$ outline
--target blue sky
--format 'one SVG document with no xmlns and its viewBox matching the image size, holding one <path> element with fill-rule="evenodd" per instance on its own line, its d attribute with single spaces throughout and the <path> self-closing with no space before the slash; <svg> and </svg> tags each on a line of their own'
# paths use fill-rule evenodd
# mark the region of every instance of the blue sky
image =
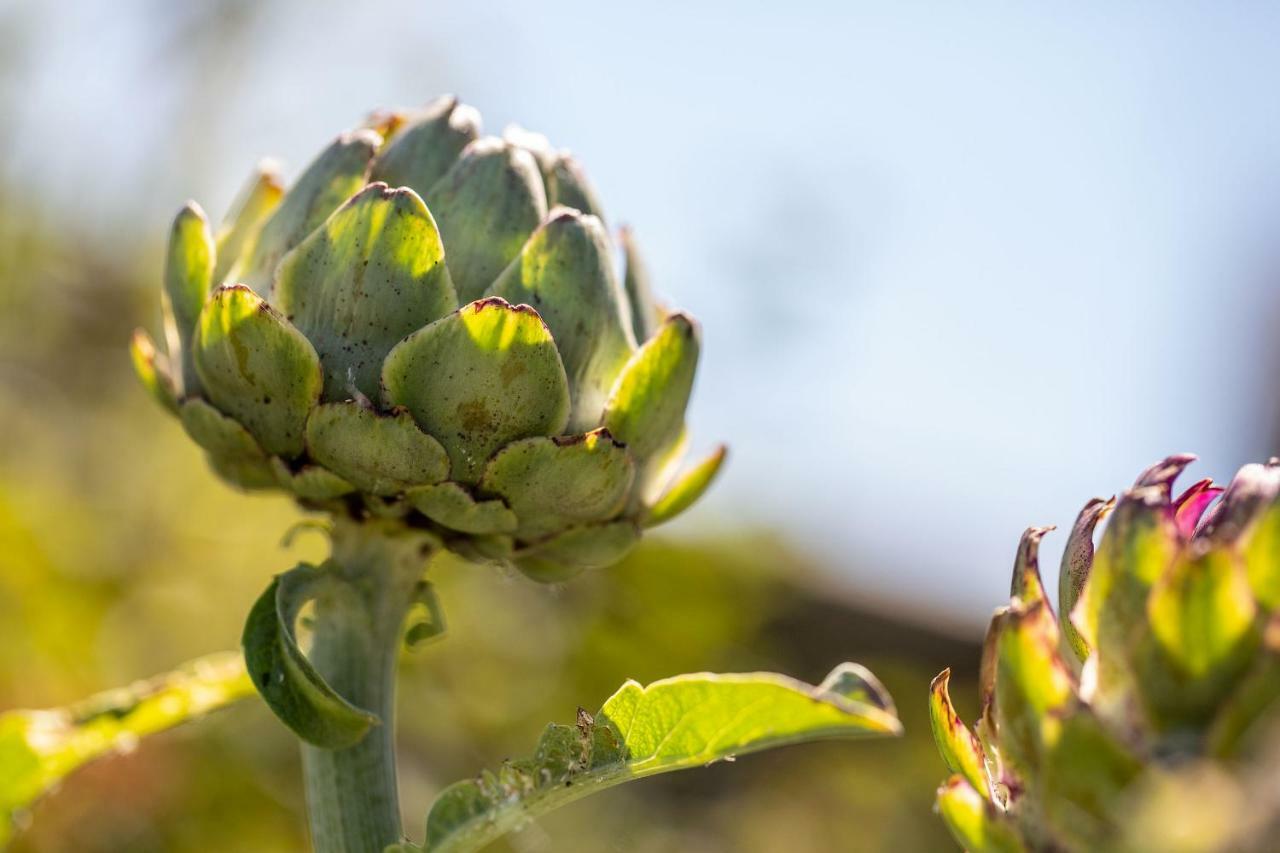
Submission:
<svg viewBox="0 0 1280 853">
<path fill-rule="evenodd" d="M 968 624 L 978 624 L 1005 592 L 1017 537 L 1027 524 L 1069 524 L 1087 497 L 1115 492 L 1156 457 L 1188 449 L 1202 454 L 1196 476 L 1227 477 L 1242 462 L 1272 453 L 1280 291 L 1275 286 L 1280 206 L 1280 113 L 1275 106 L 1280 8 L 1256 4 L 1075 4 L 645 3 L 644 12 L 604 3 L 507 3 L 274 4 L 249 28 L 240 48 L 207 62 L 230 94 L 192 105 L 190 81 L 171 72 L 186 43 L 151 24 L 155 3 L 8 5 L 40 41 L 16 85 L 18 132 L 9 134 L 9 174 L 40 177 L 52 199 L 105 230 L 121 197 L 158 233 L 181 200 L 194 195 L 218 213 L 256 158 L 272 153 L 295 170 L 332 135 L 378 104 L 415 103 L 450 90 L 481 109 L 492 132 L 516 120 L 575 150 L 596 181 L 612 221 L 633 224 L 663 292 L 703 320 L 706 352 L 692 415 L 696 449 L 727 438 L 732 464 L 709 502 L 681 526 L 744 520 L 782 527 L 865 594 L 911 597 Z M 1055 566 L 1062 535 L 1046 540 L 1046 563 Z"/>
</svg>

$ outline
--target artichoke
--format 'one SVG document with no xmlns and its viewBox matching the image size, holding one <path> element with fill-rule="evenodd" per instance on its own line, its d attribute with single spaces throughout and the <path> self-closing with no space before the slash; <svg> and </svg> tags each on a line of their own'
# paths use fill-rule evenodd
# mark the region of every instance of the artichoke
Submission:
<svg viewBox="0 0 1280 853">
<path fill-rule="evenodd" d="M 949 669 L 934 679 L 930 704 L 934 737 L 952 776 L 938 792 L 937 808 L 961 845 L 972 851 L 1274 850 L 1280 827 L 1280 799 L 1274 782 L 1280 772 L 1280 462 L 1246 465 L 1225 489 L 1203 479 L 1173 498 L 1173 482 L 1194 456 L 1173 456 L 1145 471 L 1120 500 L 1090 500 L 1074 524 L 1063 555 L 1056 617 L 1040 580 L 1037 551 L 1047 527 L 1027 530 L 1017 552 L 1010 604 L 996 611 L 986 638 L 979 675 L 981 715 L 974 730 L 960 720 L 948 694 Z M 1094 527 L 1111 514 L 1095 553 Z"/>
<path fill-rule="evenodd" d="M 641 529 L 669 519 L 699 498 L 721 465 L 723 447 L 677 479 L 672 476 L 685 446 L 684 416 L 699 354 L 699 328 L 688 314 L 665 310 L 655 301 L 631 237 L 622 233 L 623 273 L 594 192 L 576 161 L 538 135 L 513 127 L 501 138 L 481 136 L 479 113 L 450 97 L 418 110 L 381 112 L 327 146 L 286 191 L 271 165 L 260 166 L 215 234 L 194 202 L 181 209 L 170 232 L 163 286 L 165 354 L 141 330 L 133 336 L 132 359 L 145 387 L 182 422 L 219 477 L 244 490 L 284 490 L 305 507 L 347 517 L 392 519 L 433 534 L 441 544 L 469 558 L 512 563 L 534 578 L 551 581 L 614 562 L 638 541 Z"/>
</svg>

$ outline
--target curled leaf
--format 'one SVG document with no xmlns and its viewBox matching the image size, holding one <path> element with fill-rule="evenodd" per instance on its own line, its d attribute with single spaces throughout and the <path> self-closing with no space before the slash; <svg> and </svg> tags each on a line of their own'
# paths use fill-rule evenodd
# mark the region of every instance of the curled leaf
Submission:
<svg viewBox="0 0 1280 853">
<path fill-rule="evenodd" d="M 300 612 L 309 601 L 324 596 L 332 603 L 355 594 L 335 575 L 310 565 L 301 564 L 292 570 L 276 577 L 251 609 L 242 638 L 247 669 L 258 691 L 277 717 L 301 738 L 311 744 L 330 749 L 349 747 L 360 741 L 371 727 L 380 721 L 375 715 L 348 702 L 331 687 L 307 659 L 297 642 L 296 626 Z"/>
</svg>

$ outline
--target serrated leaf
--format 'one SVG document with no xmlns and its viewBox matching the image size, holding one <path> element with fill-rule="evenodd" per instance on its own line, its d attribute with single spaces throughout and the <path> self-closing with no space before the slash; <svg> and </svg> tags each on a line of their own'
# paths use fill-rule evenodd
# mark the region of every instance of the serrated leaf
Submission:
<svg viewBox="0 0 1280 853">
<path fill-rule="evenodd" d="M 321 568 L 301 564 L 294 569 L 275 578 L 250 611 L 242 637 L 246 666 L 254 685 L 277 717 L 302 739 L 316 746 L 331 749 L 345 748 L 358 743 L 372 726 L 379 722 L 377 716 L 353 705 L 336 692 L 310 663 L 297 643 L 296 627 L 300 611 L 309 601 L 324 597 L 335 607 L 356 594 L 339 578 Z"/>
<path fill-rule="evenodd" d="M 646 528 L 651 528 L 667 522 L 677 517 L 699 500 L 716 478 L 727 456 L 727 446 L 719 445 L 714 451 L 676 479 L 648 510 L 643 519 L 643 523 Z"/>
<path fill-rule="evenodd" d="M 381 143 L 381 137 L 371 130 L 360 130 L 340 135 L 306 168 L 260 228 L 240 272 L 239 281 L 260 294 L 270 295 L 277 265 L 287 252 L 294 248 L 344 202 L 364 186 L 371 161 Z"/>
<path fill-rule="evenodd" d="M 65 777 L 94 759 L 134 749 L 139 739 L 217 710 L 254 693 L 238 653 L 226 652 L 195 660 L 169 674 L 105 692 L 69 707 L 45 710 L 11 710 L 0 714 L 0 847 L 6 842 L 15 816 L 53 788 Z"/>
<path fill-rule="evenodd" d="M 220 287 L 210 298 L 201 314 L 194 346 L 195 361 L 207 398 L 220 410 L 243 424 L 268 453 L 294 458 L 304 450 L 304 425 L 313 407 L 319 402 L 322 380 L 320 363 L 314 348 L 283 316 L 245 286 Z"/>
<path fill-rule="evenodd" d="M 448 256 L 448 264 L 460 302 L 470 302 L 480 297 L 504 268 L 516 257 L 524 243 L 547 214 L 545 189 L 535 161 L 530 153 L 495 138 L 482 138 L 468 145 L 457 162 L 423 197 L 439 225 Z"/>
<path fill-rule="evenodd" d="M 439 442 L 422 431 L 406 411 L 382 414 L 354 402 L 321 404 L 311 413 L 306 426 L 306 446 L 312 458 L 367 493 L 385 496 L 394 495 L 414 486 L 436 483 L 448 476 L 449 464 L 447 454 Z"/>
<path fill-rule="evenodd" d="M 476 481 L 487 458 L 500 447 L 516 439 L 557 434 L 568 418 L 569 400 L 564 370 L 550 333 L 532 307 L 511 305 L 498 298 L 478 300 L 412 334 L 390 352 L 383 367 L 383 383 L 389 403 L 406 407 L 421 428 L 443 444 L 450 457 L 453 479 L 469 484 Z"/>
<path fill-rule="evenodd" d="M 701 673 L 665 679 L 645 687 L 629 681 L 593 715 L 580 710 L 575 726 L 550 725 L 544 733 L 532 758 L 508 763 L 498 770 L 451 786 L 438 797 L 428 816 L 425 850 L 435 853 L 474 851 L 529 820 L 582 797 L 631 780 L 670 771 L 698 767 L 769 748 L 821 739 L 895 735 L 902 730 L 895 716 L 877 708 L 774 673 L 718 674 Z M 406 843 L 401 851 L 421 849 Z"/>
<path fill-rule="evenodd" d="M 436 225 L 421 199 L 411 189 L 389 189 L 384 183 L 369 184 L 337 210 L 282 260 L 277 269 L 274 302 L 316 349 L 325 372 L 324 400 L 337 401 L 351 399 L 358 392 L 369 398 L 379 399 L 381 366 L 390 349 L 408 335 L 459 307 L 445 262 L 444 249 Z"/>
<path fill-rule="evenodd" d="M 510 443 L 493 456 L 485 468 L 480 483 L 481 491 L 503 497 L 518 519 L 517 537 L 528 540 L 541 539 L 573 525 L 607 520 L 622 510 L 634 476 L 634 467 L 628 452 L 602 428 L 584 435 L 549 438 L 532 438 Z"/>
<path fill-rule="evenodd" d="M 598 218 L 560 207 L 542 223 L 486 292 L 515 304 L 528 304 L 536 309 L 553 334 L 564 365 L 573 402 L 568 431 L 577 432 L 598 426 L 607 395 L 636 346 L 628 321 L 626 299 L 614 268 L 607 234 Z"/>
</svg>

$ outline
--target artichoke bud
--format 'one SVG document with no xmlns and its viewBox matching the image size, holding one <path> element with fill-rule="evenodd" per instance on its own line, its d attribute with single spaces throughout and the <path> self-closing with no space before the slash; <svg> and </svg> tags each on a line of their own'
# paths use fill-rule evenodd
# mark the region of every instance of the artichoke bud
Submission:
<svg viewBox="0 0 1280 853">
<path fill-rule="evenodd" d="M 1015 567 L 1010 606 L 997 611 L 984 645 L 979 684 L 983 715 L 974 734 L 964 727 L 950 705 L 945 674 L 934 682 L 930 703 L 935 738 L 948 772 L 958 774 L 948 786 L 973 800 L 968 813 L 1000 816 L 1026 850 L 1084 851 L 1113 848 L 1133 810 L 1147 808 L 1149 790 L 1190 781 L 1193 768 L 1208 768 L 1235 783 L 1280 771 L 1267 751 L 1250 747 L 1280 728 L 1280 470 L 1275 464 L 1245 466 L 1226 489 L 1202 479 L 1174 497 L 1173 482 L 1193 457 L 1172 456 L 1147 470 L 1119 501 L 1090 500 L 1077 518 L 1063 555 L 1060 602 L 1063 618 L 1055 621 L 1039 583 L 1035 549 L 1044 530 L 1036 527 L 1025 533 Z M 958 842 L 970 844 L 965 827 L 946 819 Z M 1280 809 L 1263 804 L 1260 819 L 1280 821 Z M 1193 850 L 1246 849 L 1220 840 Z M 1108 520 L 1095 551 L 1092 534 L 1103 518 Z"/>
<path fill-rule="evenodd" d="M 360 129 L 339 135 L 285 191 L 272 165 L 259 165 L 214 234 L 194 203 L 181 211 L 173 227 L 163 278 L 168 350 L 161 353 L 146 332 L 136 332 L 129 351 L 147 392 L 176 416 L 222 478 L 244 490 L 284 490 L 306 508 L 416 529 L 469 559 L 512 564 L 538 580 L 557 581 L 616 561 L 638 542 L 642 529 L 673 518 L 697 500 L 714 479 L 726 455 L 721 447 L 677 478 L 674 474 L 685 445 L 684 417 L 699 351 L 697 324 L 678 313 L 645 324 L 642 345 L 637 347 L 631 297 L 615 267 L 615 247 L 598 216 L 599 206 L 576 161 L 531 134 L 479 139 L 480 116 L 453 98 L 442 98 L 419 110 L 378 112 Z"/>
</svg>

